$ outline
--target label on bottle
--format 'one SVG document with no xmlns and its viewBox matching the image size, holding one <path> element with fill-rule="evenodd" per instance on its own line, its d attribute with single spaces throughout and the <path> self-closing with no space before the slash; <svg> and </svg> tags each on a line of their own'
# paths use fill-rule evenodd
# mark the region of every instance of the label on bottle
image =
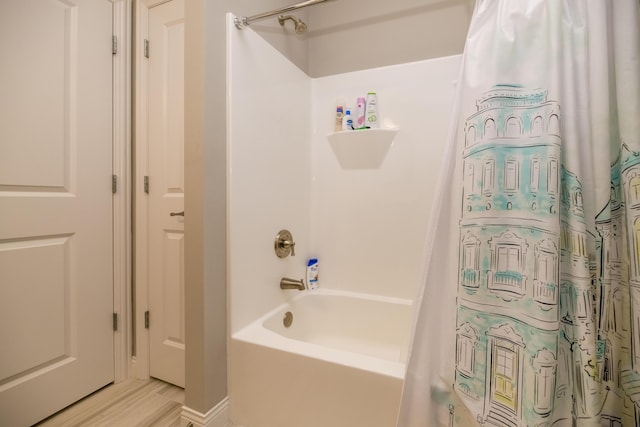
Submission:
<svg viewBox="0 0 640 427">
<path fill-rule="evenodd" d="M 318 278 L 318 259 L 310 259 L 308 263 L 307 270 L 307 288 L 311 290 L 317 289 L 319 285 Z"/>
</svg>

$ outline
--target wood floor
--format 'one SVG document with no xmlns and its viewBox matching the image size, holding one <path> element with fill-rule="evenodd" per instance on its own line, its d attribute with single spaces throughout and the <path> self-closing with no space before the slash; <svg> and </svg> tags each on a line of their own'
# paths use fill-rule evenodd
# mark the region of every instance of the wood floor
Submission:
<svg viewBox="0 0 640 427">
<path fill-rule="evenodd" d="M 130 427 L 137 426 L 178 427 L 180 423 L 180 415 L 184 400 L 184 390 L 180 388 L 155 379 L 145 380 L 132 379 L 116 384 L 110 385 L 90 395 L 71 406 L 35 425 L 44 427 L 73 426 L 113 426 Z"/>
</svg>

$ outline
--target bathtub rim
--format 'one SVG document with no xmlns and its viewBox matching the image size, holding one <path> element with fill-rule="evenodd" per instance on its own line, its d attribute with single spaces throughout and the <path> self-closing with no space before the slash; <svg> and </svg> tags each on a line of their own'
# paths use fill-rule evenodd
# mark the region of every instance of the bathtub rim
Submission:
<svg viewBox="0 0 640 427">
<path fill-rule="evenodd" d="M 281 335 L 267 328 L 263 325 L 265 321 L 283 310 L 293 302 L 305 297 L 324 296 L 333 296 L 360 299 L 402 305 L 412 309 L 414 304 L 414 300 L 400 298 L 338 290 L 327 288 L 302 291 L 288 300 L 258 318 L 232 335 L 231 339 L 265 347 L 278 351 L 282 351 L 292 353 L 309 358 L 319 360 L 404 380 L 406 371 L 406 362 L 392 361 L 345 350 L 335 349 L 308 342 L 301 341 Z"/>
</svg>

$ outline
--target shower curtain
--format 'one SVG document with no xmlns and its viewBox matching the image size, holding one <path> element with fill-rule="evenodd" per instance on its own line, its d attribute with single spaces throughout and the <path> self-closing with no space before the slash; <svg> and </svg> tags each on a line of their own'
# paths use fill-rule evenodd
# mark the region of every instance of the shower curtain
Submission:
<svg viewBox="0 0 640 427">
<path fill-rule="evenodd" d="M 637 0 L 479 0 L 476 5 L 466 43 L 445 167 L 439 183 L 438 210 L 432 216 L 424 281 L 397 427 L 472 426 L 640 426 L 640 7 Z"/>
</svg>

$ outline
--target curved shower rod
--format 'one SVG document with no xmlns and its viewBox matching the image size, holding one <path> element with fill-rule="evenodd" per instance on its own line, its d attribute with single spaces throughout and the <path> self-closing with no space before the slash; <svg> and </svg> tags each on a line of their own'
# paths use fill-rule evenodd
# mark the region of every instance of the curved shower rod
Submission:
<svg viewBox="0 0 640 427">
<path fill-rule="evenodd" d="M 299 9 L 310 6 L 327 1 L 329 0 L 308 0 L 285 7 L 279 9 L 248 17 L 234 17 L 234 24 L 238 29 L 242 29 L 248 26 L 251 22 L 277 15 L 279 15 L 293 11 Z"/>
</svg>

